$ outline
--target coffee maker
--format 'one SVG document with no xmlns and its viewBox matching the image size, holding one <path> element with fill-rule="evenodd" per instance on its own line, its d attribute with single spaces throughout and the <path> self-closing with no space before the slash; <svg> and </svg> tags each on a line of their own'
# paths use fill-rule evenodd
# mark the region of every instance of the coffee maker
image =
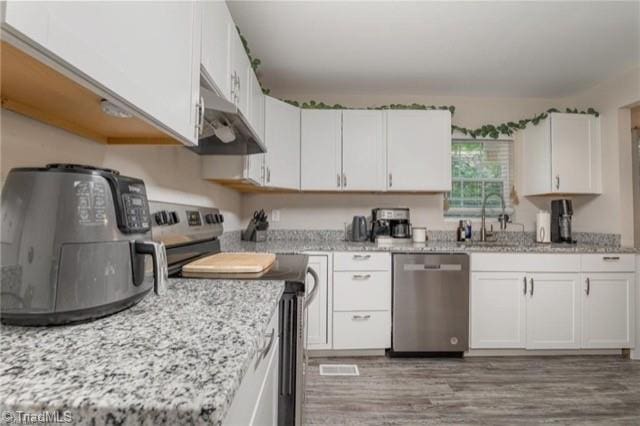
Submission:
<svg viewBox="0 0 640 426">
<path fill-rule="evenodd" d="M 411 232 L 410 213 L 408 208 L 376 208 L 372 210 L 372 224 L 371 241 L 375 242 L 377 237 L 381 236 L 385 237 L 389 237 L 400 240 L 406 240 L 411 238 Z"/>
<path fill-rule="evenodd" d="M 552 200 L 551 205 L 551 242 L 556 243 L 565 243 L 574 244 L 575 242 L 572 237 L 571 225 L 573 212 L 572 201 L 568 199 L 559 199 L 557 200 Z"/>
</svg>

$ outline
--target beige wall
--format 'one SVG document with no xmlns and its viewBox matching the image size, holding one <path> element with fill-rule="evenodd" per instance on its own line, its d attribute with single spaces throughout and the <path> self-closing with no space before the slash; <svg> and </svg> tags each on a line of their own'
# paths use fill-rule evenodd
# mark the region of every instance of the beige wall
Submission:
<svg viewBox="0 0 640 426">
<path fill-rule="evenodd" d="M 272 228 L 340 229 L 355 214 L 363 214 L 377 206 L 406 206 L 412 208 L 413 223 L 435 229 L 454 229 L 455 223 L 443 219 L 442 195 L 333 194 L 259 194 L 243 195 L 200 179 L 200 163 L 196 155 L 181 147 L 104 146 L 2 109 L 1 151 L 1 174 L 3 178 L 11 167 L 45 164 L 49 162 L 78 162 L 119 169 L 122 173 L 143 178 L 147 184 L 150 198 L 156 200 L 178 200 L 187 203 L 220 207 L 227 216 L 226 230 L 238 229 L 246 223 L 253 210 L 260 208 L 281 210 L 281 221 L 272 223 Z M 337 102 L 352 106 L 364 106 L 388 103 L 419 103 L 457 106 L 454 124 L 471 127 L 490 122 L 496 123 L 528 117 L 554 106 L 586 108 L 592 106 L 602 113 L 603 166 L 603 195 L 596 197 L 574 197 L 575 209 L 574 230 L 621 233 L 625 244 L 633 244 L 633 222 L 630 141 L 631 111 L 623 108 L 640 100 L 640 67 L 609 80 L 579 95 L 562 99 L 517 99 L 405 96 L 359 96 L 276 93 L 280 97 L 304 100 L 313 99 L 332 103 Z M 532 229 L 538 208 L 548 208 L 550 197 L 520 197 L 520 203 L 516 208 L 516 221 L 525 223 L 528 229 Z M 522 161 L 518 134 L 515 139 L 516 188 L 521 189 L 520 165 Z"/>
<path fill-rule="evenodd" d="M 416 102 L 431 105 L 456 105 L 454 124 L 471 127 L 489 123 L 497 123 L 529 117 L 552 107 L 594 107 L 602 113 L 604 194 L 598 197 L 590 196 L 573 197 L 575 214 L 573 228 L 578 231 L 623 233 L 625 244 L 633 244 L 633 227 L 626 226 L 632 216 L 631 207 L 621 197 L 629 191 L 622 182 L 623 176 L 630 176 L 626 162 L 619 150 L 619 133 L 612 123 L 618 123 L 618 108 L 631 103 L 633 96 L 622 95 L 637 93 L 632 74 L 615 77 L 611 80 L 585 92 L 582 96 L 563 99 L 522 99 L 398 96 L 385 95 L 371 96 L 322 95 L 311 93 L 279 93 L 275 95 L 290 99 L 307 100 L 311 99 L 357 107 L 390 103 L 409 103 Z M 442 195 L 332 194 L 253 194 L 244 199 L 244 209 L 245 219 L 254 210 L 260 208 L 281 210 L 281 222 L 271 224 L 276 228 L 292 228 L 341 229 L 353 215 L 367 213 L 372 208 L 378 206 L 404 206 L 412 208 L 413 224 L 434 229 L 455 229 L 455 222 L 443 218 Z M 522 223 L 530 230 L 534 228 L 535 216 L 538 209 L 549 209 L 549 203 L 552 197 L 520 197 L 520 203 L 515 209 L 515 221 Z M 521 192 L 522 184 L 521 169 L 522 158 L 520 135 L 516 133 L 514 137 L 515 149 L 515 184 L 517 191 Z M 603 218 L 602 212 L 607 212 Z"/>
<path fill-rule="evenodd" d="M 632 128 L 640 128 L 640 106 L 637 106 L 631 109 L 631 124 Z"/>
<path fill-rule="evenodd" d="M 608 231 L 622 234 L 623 245 L 634 245 L 634 220 L 632 166 L 631 119 L 630 106 L 640 103 L 640 67 L 636 67 L 577 95 L 563 99 L 564 104 L 582 108 L 592 106 L 601 113 L 603 188 L 603 194 L 590 200 L 580 217 L 577 226 L 586 231 Z"/>
<path fill-rule="evenodd" d="M 78 163 L 117 169 L 123 174 L 141 178 L 145 181 L 150 199 L 158 201 L 171 201 L 206 206 L 214 206 L 220 208 L 225 216 L 225 230 L 240 229 L 242 196 L 236 192 L 202 180 L 200 176 L 200 162 L 198 156 L 182 147 L 114 146 L 103 145 L 3 109 L 0 120 L 0 173 L 3 182 L 11 167 L 40 166 L 54 162 Z"/>
</svg>

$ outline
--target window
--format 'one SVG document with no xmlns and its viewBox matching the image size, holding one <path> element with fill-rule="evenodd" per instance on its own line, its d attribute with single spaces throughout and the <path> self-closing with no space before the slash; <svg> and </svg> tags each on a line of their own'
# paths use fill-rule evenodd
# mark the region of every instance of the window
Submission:
<svg viewBox="0 0 640 426">
<path fill-rule="evenodd" d="M 449 210 L 444 212 L 446 217 L 477 217 L 481 215 L 482 204 L 486 195 L 496 193 L 504 197 L 507 213 L 512 214 L 513 212 L 510 194 L 513 186 L 513 141 L 485 140 L 479 141 L 471 140 L 452 140 L 452 191 L 448 194 Z M 496 217 L 502 212 L 500 197 L 492 197 L 487 200 L 486 213 L 488 217 Z"/>
</svg>

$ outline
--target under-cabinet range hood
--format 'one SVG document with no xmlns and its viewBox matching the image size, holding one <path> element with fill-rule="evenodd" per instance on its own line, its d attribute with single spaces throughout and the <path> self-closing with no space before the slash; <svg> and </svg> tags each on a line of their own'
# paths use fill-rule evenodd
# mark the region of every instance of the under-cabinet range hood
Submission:
<svg viewBox="0 0 640 426">
<path fill-rule="evenodd" d="M 201 84 L 200 90 L 201 98 L 204 108 L 202 119 L 202 126 L 198 146 L 188 147 L 193 151 L 201 155 L 236 155 L 257 154 L 266 152 L 266 148 L 251 126 L 246 116 L 238 109 L 236 105 L 219 95 L 209 88 Z"/>
</svg>

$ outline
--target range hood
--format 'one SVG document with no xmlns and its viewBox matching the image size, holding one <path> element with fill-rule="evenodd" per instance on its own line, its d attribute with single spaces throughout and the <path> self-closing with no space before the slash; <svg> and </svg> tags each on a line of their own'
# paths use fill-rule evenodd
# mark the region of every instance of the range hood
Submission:
<svg viewBox="0 0 640 426">
<path fill-rule="evenodd" d="M 204 103 L 204 116 L 203 129 L 197 146 L 187 148 L 201 155 L 242 155 L 257 154 L 266 152 L 266 147 L 257 135 L 244 114 L 235 105 L 205 86 L 201 80 L 200 94 Z M 230 139 L 234 139 L 229 142 L 224 142 Z"/>
</svg>

